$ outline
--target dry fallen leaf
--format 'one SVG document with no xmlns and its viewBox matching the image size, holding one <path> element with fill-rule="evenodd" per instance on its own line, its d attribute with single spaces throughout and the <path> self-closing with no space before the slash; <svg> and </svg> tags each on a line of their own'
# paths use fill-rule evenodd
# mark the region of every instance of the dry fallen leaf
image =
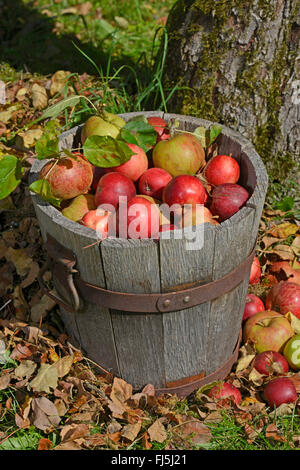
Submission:
<svg viewBox="0 0 300 470">
<path fill-rule="evenodd" d="M 67 81 L 69 74 L 70 76 L 70 71 L 64 71 L 60 70 L 60 71 L 55 72 L 51 79 L 50 91 L 50 95 L 53 96 L 57 93 L 61 93 L 63 90 Z"/>
<path fill-rule="evenodd" d="M 32 261 L 32 260 L 27 254 L 25 249 L 15 249 L 11 247 L 9 247 L 6 251 L 5 256 L 7 260 L 8 261 L 12 262 L 16 268 L 17 274 L 21 276 L 26 276 L 29 271 L 31 267 Z"/>
<path fill-rule="evenodd" d="M 60 418 L 58 414 L 57 410 L 53 402 L 51 402 L 48 398 L 44 397 L 37 398 L 33 398 L 31 404 L 31 408 L 32 412 L 30 416 L 33 425 L 39 429 L 43 431 L 47 431 L 54 426 L 58 426 L 60 422 Z"/>
<path fill-rule="evenodd" d="M 163 424 L 164 419 L 166 418 L 158 418 L 147 430 L 147 434 L 148 432 L 151 441 L 156 441 L 160 443 L 163 443 L 167 438 L 167 433 Z"/>
<path fill-rule="evenodd" d="M 73 362 L 73 355 L 68 355 L 70 356 L 65 356 L 57 361 L 54 365 L 55 366 L 57 370 L 57 374 L 59 378 L 61 378 L 68 374 L 70 372 Z"/>
<path fill-rule="evenodd" d="M 39 440 L 38 446 L 38 450 L 50 450 L 52 447 L 52 443 L 49 439 L 45 438 L 43 438 Z"/>
<path fill-rule="evenodd" d="M 45 318 L 49 310 L 50 311 L 56 304 L 56 302 L 46 295 L 43 295 L 39 302 L 35 305 L 31 307 L 30 316 L 32 321 L 36 323 L 39 323 L 41 319 Z"/>
<path fill-rule="evenodd" d="M 34 83 L 31 90 L 32 95 L 33 107 L 37 109 L 43 109 L 47 107 L 48 103 L 48 99 L 47 92 L 45 88 L 46 87 L 41 86 L 36 83 Z"/>
<path fill-rule="evenodd" d="M 281 442 L 287 442 L 286 438 L 280 433 L 275 423 L 272 423 L 268 425 L 265 432 L 266 438 Z"/>
<path fill-rule="evenodd" d="M 25 378 L 29 379 L 36 369 L 37 368 L 37 364 L 34 362 L 30 360 L 23 360 L 20 364 L 15 370 L 14 373 L 17 379 L 21 379 Z"/>
<path fill-rule="evenodd" d="M 132 442 L 135 440 L 141 428 L 141 422 L 136 422 L 138 423 L 130 424 L 126 425 L 123 429 L 121 433 L 122 437 Z"/>
<path fill-rule="evenodd" d="M 209 427 L 193 416 L 181 415 L 181 419 L 183 424 L 176 426 L 176 432 L 174 428 L 175 433 L 185 440 L 188 440 L 189 443 L 195 446 L 202 444 L 209 443 L 212 437 Z"/>
<path fill-rule="evenodd" d="M 43 132 L 43 130 L 39 128 L 34 128 L 36 129 L 30 129 L 26 131 L 22 132 L 19 132 L 16 138 L 15 143 L 16 148 L 17 148 L 22 151 L 27 150 L 29 150 L 34 147 L 38 139 L 42 136 Z"/>
<path fill-rule="evenodd" d="M 28 385 L 36 392 L 42 392 L 51 393 L 50 388 L 55 389 L 57 385 L 58 381 L 58 374 L 56 369 L 55 364 L 51 365 L 47 364 L 41 364 L 37 375 Z"/>
<path fill-rule="evenodd" d="M 0 390 L 4 390 L 5 389 L 9 386 L 11 378 L 11 374 L 5 374 L 1 373 L 3 374 L 0 377 Z"/>
<path fill-rule="evenodd" d="M 285 316 L 290 322 L 295 334 L 300 334 L 300 319 L 298 318 L 290 312 L 288 312 Z"/>
</svg>

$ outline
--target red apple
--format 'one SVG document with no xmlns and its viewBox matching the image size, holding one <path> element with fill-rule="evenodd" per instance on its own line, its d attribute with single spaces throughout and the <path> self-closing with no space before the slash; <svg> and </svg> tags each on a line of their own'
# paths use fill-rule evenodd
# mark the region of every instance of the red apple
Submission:
<svg viewBox="0 0 300 470">
<path fill-rule="evenodd" d="M 193 175 L 201 168 L 205 165 L 205 152 L 200 142 L 194 135 L 186 133 L 182 133 L 176 135 L 168 140 L 158 142 L 154 147 L 152 156 L 154 167 L 162 168 L 169 172 L 174 177 L 180 175 Z"/>
<path fill-rule="evenodd" d="M 190 204 L 193 205 L 200 204 L 204 204 L 207 198 L 207 194 L 204 186 L 197 177 L 189 175 L 180 175 L 172 179 L 163 190 L 163 202 L 171 206 L 175 204 L 182 206 Z"/>
<path fill-rule="evenodd" d="M 292 403 L 296 402 L 298 398 L 296 389 L 294 383 L 287 377 L 279 377 L 274 379 L 267 383 L 264 389 L 264 397 L 268 404 L 272 409 L 279 406 L 284 403 Z"/>
<path fill-rule="evenodd" d="M 141 239 L 148 238 L 157 238 L 159 232 L 160 222 L 160 212 L 156 204 L 143 197 L 136 196 L 129 201 L 126 209 L 121 202 L 118 211 L 118 231 L 121 238 Z"/>
<path fill-rule="evenodd" d="M 242 399 L 240 391 L 234 386 L 231 384 L 227 382 L 221 382 L 219 383 L 214 386 L 209 390 L 208 395 L 211 398 L 217 399 L 220 405 L 225 406 L 223 405 L 229 404 L 227 403 L 231 401 L 234 403 L 238 405 L 240 404 Z"/>
<path fill-rule="evenodd" d="M 103 209 L 97 209 L 89 211 L 85 214 L 81 221 L 82 224 L 92 229 L 96 230 L 102 239 L 107 238 L 108 235 L 110 218 L 115 215 L 111 212 L 102 210 Z"/>
<path fill-rule="evenodd" d="M 257 313 L 247 319 L 243 328 L 243 334 L 244 342 L 249 342 L 253 343 L 258 353 L 270 350 L 280 352 L 283 348 L 285 344 L 294 334 L 294 332 L 288 319 L 279 313 L 271 310 L 265 310 Z"/>
<path fill-rule="evenodd" d="M 249 281 L 250 284 L 254 285 L 258 283 L 260 279 L 261 275 L 261 268 L 259 260 L 256 255 L 254 258 L 251 267 Z"/>
<path fill-rule="evenodd" d="M 161 141 L 162 140 L 168 140 L 170 137 L 170 133 L 169 131 L 167 122 L 163 119 L 159 117 L 152 116 L 152 117 L 147 118 L 148 123 L 154 128 L 157 133 L 157 142 Z"/>
<path fill-rule="evenodd" d="M 298 284 L 288 281 L 282 281 L 279 283 L 274 285 L 269 292 L 266 298 L 266 307 L 280 312 L 281 314 L 285 314 L 290 312 L 298 318 L 300 319 L 300 287 Z"/>
<path fill-rule="evenodd" d="M 150 168 L 143 173 L 139 179 L 138 186 L 140 194 L 147 195 L 155 198 L 161 200 L 162 198 L 162 194 L 163 190 L 168 183 L 172 180 L 172 177 L 167 171 L 160 168 Z"/>
<path fill-rule="evenodd" d="M 135 182 L 139 179 L 142 174 L 148 169 L 148 159 L 146 154 L 143 149 L 134 144 L 127 144 L 128 146 L 134 153 L 128 161 L 116 167 L 110 168 L 110 171 L 117 172 L 122 174 L 126 176 Z"/>
<path fill-rule="evenodd" d="M 112 172 L 106 174 L 102 176 L 98 183 L 95 195 L 95 203 L 97 207 L 103 204 L 111 204 L 116 210 L 119 204 L 119 197 L 123 196 L 127 197 L 127 201 L 130 201 L 136 194 L 136 189 L 134 184 L 132 180 L 126 176 L 120 173 Z"/>
<path fill-rule="evenodd" d="M 241 186 L 237 184 L 225 183 L 227 184 L 222 184 L 215 187 L 212 193 L 212 200 L 211 204 L 210 209 L 213 215 L 217 215 L 220 217 L 220 221 L 225 221 L 241 209 L 249 198 L 249 194 L 247 190 Z"/>
<path fill-rule="evenodd" d="M 283 353 L 285 357 L 290 365 L 294 370 L 300 370 L 300 334 L 295 334 L 286 344 Z"/>
<path fill-rule="evenodd" d="M 289 372 L 289 365 L 285 357 L 281 354 L 275 351 L 265 351 L 255 356 L 253 363 L 253 367 L 261 374 L 268 376 L 273 373 L 283 374 Z"/>
<path fill-rule="evenodd" d="M 243 321 L 247 320 L 248 318 L 261 311 L 265 311 L 265 307 L 263 303 L 260 298 L 253 294 L 247 294 L 243 317 Z"/>
<path fill-rule="evenodd" d="M 236 160 L 232 157 L 227 155 L 217 155 L 209 160 L 205 167 L 204 171 L 204 175 L 208 182 L 214 186 L 227 183 L 235 183 L 239 180 L 240 174 L 240 169 L 239 165 Z"/>
<path fill-rule="evenodd" d="M 63 200 L 75 198 L 77 196 L 88 192 L 92 183 L 93 177 L 92 165 L 79 153 L 74 153 L 75 158 L 68 157 L 64 157 L 58 160 L 58 162 L 54 161 L 50 161 L 44 165 L 39 174 L 39 179 L 46 179 L 50 185 L 52 193 L 55 197 Z"/>
</svg>

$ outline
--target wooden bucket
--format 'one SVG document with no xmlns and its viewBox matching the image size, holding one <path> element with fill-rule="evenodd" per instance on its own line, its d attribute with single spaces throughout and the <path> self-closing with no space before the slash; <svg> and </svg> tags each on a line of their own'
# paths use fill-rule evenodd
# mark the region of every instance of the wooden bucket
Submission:
<svg viewBox="0 0 300 470">
<path fill-rule="evenodd" d="M 79 346 L 87 356 L 109 371 L 130 383 L 138 390 L 148 383 L 152 383 L 158 393 L 167 392 L 185 396 L 206 383 L 225 378 L 237 358 L 243 312 L 260 219 L 267 189 L 268 179 L 264 165 L 250 142 L 236 132 L 222 126 L 222 131 L 217 140 L 219 154 L 232 154 L 241 167 L 240 184 L 250 191 L 251 197 L 240 211 L 217 227 L 204 223 L 204 248 L 196 250 L 187 250 L 185 236 L 181 239 L 144 240 L 106 239 L 99 244 L 95 231 L 67 219 L 55 208 L 35 194 L 31 193 L 42 236 L 48 250 L 49 259 L 56 258 L 52 264 L 53 280 L 58 296 L 66 301 L 66 305 L 60 304 L 60 312 L 68 333 L 75 345 Z M 210 127 L 211 122 L 196 118 L 159 112 L 121 114 L 125 121 L 138 114 L 161 116 L 168 122 L 176 117 L 180 122 L 180 129 L 192 131 L 199 126 Z M 70 149 L 77 144 L 80 126 L 61 134 L 61 146 Z M 38 179 L 38 174 L 45 162 L 37 160 L 32 167 L 30 176 L 31 182 Z M 68 286 L 60 274 L 67 268 Z M 46 293 L 52 294 L 43 286 Z M 68 307 L 72 300 L 73 308 Z"/>
</svg>

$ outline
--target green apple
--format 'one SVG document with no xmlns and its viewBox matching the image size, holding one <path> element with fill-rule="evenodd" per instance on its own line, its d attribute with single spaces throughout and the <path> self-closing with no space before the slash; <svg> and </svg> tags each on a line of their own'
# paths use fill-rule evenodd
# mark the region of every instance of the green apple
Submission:
<svg viewBox="0 0 300 470">
<path fill-rule="evenodd" d="M 83 145 L 87 138 L 93 135 L 106 136 L 117 138 L 119 134 L 121 128 L 125 125 L 125 121 L 121 118 L 111 113 L 104 112 L 101 116 L 92 116 L 87 120 L 82 129 L 81 134 L 81 140 Z"/>
<path fill-rule="evenodd" d="M 187 133 L 182 133 L 175 136 L 168 140 L 161 141 L 154 146 L 152 159 L 155 167 L 161 168 L 167 171 L 174 177 L 181 175 L 193 175 L 201 168 L 205 165 L 205 152 L 199 140 L 194 135 Z"/>
<path fill-rule="evenodd" d="M 294 336 L 286 343 L 283 353 L 284 356 L 287 360 L 290 366 L 295 370 L 300 370 L 300 334 L 298 334 Z"/>
<path fill-rule="evenodd" d="M 81 194 L 71 200 L 67 207 L 62 210 L 62 215 L 63 215 L 70 220 L 77 222 L 82 219 L 82 218 L 87 212 L 91 210 L 96 209 L 96 206 L 94 200 L 94 195 L 90 194 Z"/>
</svg>

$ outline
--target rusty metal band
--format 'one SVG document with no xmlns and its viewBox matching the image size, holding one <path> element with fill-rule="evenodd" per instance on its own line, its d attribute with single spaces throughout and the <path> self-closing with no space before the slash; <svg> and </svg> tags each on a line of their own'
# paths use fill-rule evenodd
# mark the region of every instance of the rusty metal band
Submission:
<svg viewBox="0 0 300 470">
<path fill-rule="evenodd" d="M 80 308 L 80 297 L 88 302 L 115 310 L 144 313 L 162 313 L 183 310 L 215 299 L 229 292 L 249 276 L 250 271 L 255 252 L 255 246 L 249 255 L 235 269 L 225 276 L 217 280 L 204 284 L 195 283 L 191 288 L 179 290 L 180 286 L 176 287 L 176 291 L 165 293 L 138 294 L 113 291 L 99 287 L 84 281 L 80 277 L 78 272 L 74 267 L 76 263 L 76 258 L 72 251 L 64 247 L 48 234 L 46 245 L 48 256 L 46 264 L 40 271 L 38 278 L 42 290 L 65 309 L 74 312 Z M 47 269 L 51 269 L 56 289 L 63 298 L 49 291 L 43 282 L 43 274 Z"/>
<path fill-rule="evenodd" d="M 232 355 L 224 362 L 222 366 L 212 373 L 208 375 L 203 377 L 203 374 L 199 374 L 198 377 L 196 376 L 185 378 L 169 384 L 164 388 L 159 388 L 155 389 L 155 395 L 164 394 L 176 394 L 179 398 L 186 397 L 194 391 L 206 385 L 215 381 L 223 380 L 230 372 L 234 363 L 237 361 L 239 353 L 239 349 L 242 338 L 242 330 L 240 330 L 239 337 L 238 339 Z"/>
</svg>

